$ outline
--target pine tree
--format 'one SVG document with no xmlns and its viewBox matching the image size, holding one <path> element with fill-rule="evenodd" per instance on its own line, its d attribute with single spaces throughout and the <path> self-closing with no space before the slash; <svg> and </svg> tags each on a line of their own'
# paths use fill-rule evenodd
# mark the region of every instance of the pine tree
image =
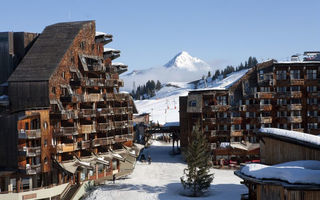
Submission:
<svg viewBox="0 0 320 200">
<path fill-rule="evenodd" d="M 208 78 L 211 77 L 211 73 L 212 72 L 208 71 L 208 77 L 207 75 Z"/>
<path fill-rule="evenodd" d="M 185 177 L 181 177 L 181 182 L 184 188 L 189 190 L 192 192 L 191 196 L 200 196 L 209 188 L 211 183 L 213 180 L 213 174 L 209 174 L 210 164 L 211 158 L 207 140 L 206 135 L 201 132 L 200 127 L 200 122 L 197 122 L 193 131 L 189 139 L 190 142 L 187 149 L 186 155 L 187 167 L 184 171 Z"/>
<path fill-rule="evenodd" d="M 162 87 L 162 86 L 159 80 L 157 80 L 156 87 L 155 88 L 157 91 L 161 89 Z"/>
</svg>

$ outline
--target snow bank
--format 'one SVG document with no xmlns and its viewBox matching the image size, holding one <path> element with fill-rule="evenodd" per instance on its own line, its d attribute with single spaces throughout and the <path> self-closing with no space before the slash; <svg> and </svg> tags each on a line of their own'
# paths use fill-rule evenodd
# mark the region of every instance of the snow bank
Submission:
<svg viewBox="0 0 320 200">
<path fill-rule="evenodd" d="M 260 179 L 275 179 L 284 181 L 288 182 L 292 184 L 320 184 L 320 161 L 310 160 L 305 160 L 303 161 L 294 161 L 275 165 L 271 166 L 260 164 L 249 164 L 245 166 L 241 169 L 241 173 L 242 173 L 248 176 Z"/>
<path fill-rule="evenodd" d="M 283 129 L 271 128 L 262 128 L 258 131 L 265 134 L 267 134 L 265 133 L 276 136 L 280 136 L 289 138 L 301 141 L 310 143 L 316 145 L 320 145 L 320 137 L 318 136 L 300 132 L 295 131 L 291 131 Z"/>
</svg>

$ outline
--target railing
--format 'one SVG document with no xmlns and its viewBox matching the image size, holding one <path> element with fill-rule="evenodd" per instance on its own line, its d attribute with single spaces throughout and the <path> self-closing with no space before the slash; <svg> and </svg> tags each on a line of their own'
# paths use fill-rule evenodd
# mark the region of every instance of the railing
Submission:
<svg viewBox="0 0 320 200">
<path fill-rule="evenodd" d="M 127 114 L 128 112 L 128 107 L 114 107 L 114 113 L 117 114 Z"/>
<path fill-rule="evenodd" d="M 24 147 L 26 146 L 19 148 L 19 155 L 23 156 L 30 157 L 40 156 L 41 154 L 41 148 L 40 146 L 36 147 Z"/>
<path fill-rule="evenodd" d="M 74 151 L 78 149 L 78 144 L 76 143 L 65 143 L 61 144 L 57 144 L 56 146 L 56 149 L 58 153 L 70 152 Z"/>
<path fill-rule="evenodd" d="M 274 92 L 256 92 L 255 95 L 256 98 L 263 99 L 270 99 L 274 97 Z"/>
<path fill-rule="evenodd" d="M 98 146 L 102 145 L 101 146 L 113 144 L 114 142 L 114 137 L 107 137 L 105 138 L 99 138 L 93 139 L 92 144 L 92 146 Z"/>
<path fill-rule="evenodd" d="M 101 78 L 87 78 L 83 80 L 83 84 L 87 86 L 96 87 L 104 87 L 105 85 L 105 80 Z"/>
<path fill-rule="evenodd" d="M 260 111 L 271 111 L 272 109 L 272 105 L 270 104 L 263 104 L 265 105 L 260 105 Z"/>
<path fill-rule="evenodd" d="M 128 100 L 130 95 L 125 93 L 116 93 L 118 94 L 114 94 L 114 96 L 115 100 L 122 101 Z"/>
<path fill-rule="evenodd" d="M 82 97 L 82 101 L 85 102 L 96 102 L 103 101 L 103 94 L 97 93 L 92 93 L 90 94 L 83 94 Z"/>
<path fill-rule="evenodd" d="M 79 117 L 95 117 L 96 115 L 96 111 L 93 109 L 80 109 L 79 113 Z"/>
<path fill-rule="evenodd" d="M 93 125 L 80 125 L 79 133 L 84 134 L 96 132 L 95 126 Z"/>
<path fill-rule="evenodd" d="M 302 105 L 300 104 L 288 104 L 287 107 L 288 110 L 302 110 Z"/>
<path fill-rule="evenodd" d="M 53 130 L 53 133 L 57 135 L 62 135 L 66 136 L 73 135 L 77 135 L 78 133 L 78 129 L 75 127 L 62 127 L 58 128 L 54 128 Z"/>
<path fill-rule="evenodd" d="M 41 172 L 41 163 L 37 164 L 27 164 L 24 166 L 19 166 L 18 169 L 21 170 L 28 175 L 33 175 Z"/>
<path fill-rule="evenodd" d="M 19 139 L 33 139 L 40 138 L 41 136 L 41 129 L 27 130 L 22 129 L 18 131 L 20 132 L 19 133 L 18 135 Z"/>
<path fill-rule="evenodd" d="M 242 117 L 231 117 L 231 123 L 236 124 L 240 124 L 242 121 Z"/>
<path fill-rule="evenodd" d="M 302 117 L 300 116 L 292 116 L 288 117 L 288 123 L 302 123 Z"/>
<path fill-rule="evenodd" d="M 96 63 L 88 65 L 88 69 L 91 71 L 104 72 L 106 72 L 106 66 L 105 68 L 104 64 L 100 63 Z"/>
<path fill-rule="evenodd" d="M 112 126 L 108 123 L 98 123 L 97 126 L 97 130 L 100 131 L 105 131 L 112 130 Z"/>
<path fill-rule="evenodd" d="M 113 108 L 97 108 L 97 115 L 102 116 L 113 115 L 114 113 Z"/>
<path fill-rule="evenodd" d="M 272 123 L 272 117 L 259 117 L 260 124 L 261 123 Z"/>
<path fill-rule="evenodd" d="M 91 141 L 89 140 L 85 140 L 87 141 L 81 141 L 81 149 L 87 149 L 91 147 Z"/>
<path fill-rule="evenodd" d="M 292 92 L 288 92 L 288 97 L 291 98 L 302 98 L 302 92 L 300 91 L 290 91 Z"/>
<path fill-rule="evenodd" d="M 231 130 L 231 132 L 230 136 L 232 137 L 236 137 L 243 136 L 243 131 L 241 130 Z"/>
<path fill-rule="evenodd" d="M 304 79 L 291 79 L 290 82 L 291 85 L 304 85 L 304 81 L 305 83 Z"/>
<path fill-rule="evenodd" d="M 115 121 L 114 124 L 115 128 L 126 128 L 127 124 L 128 126 L 128 121 Z"/>
<path fill-rule="evenodd" d="M 207 123 L 216 124 L 216 118 L 204 118 L 204 121 Z"/>
</svg>

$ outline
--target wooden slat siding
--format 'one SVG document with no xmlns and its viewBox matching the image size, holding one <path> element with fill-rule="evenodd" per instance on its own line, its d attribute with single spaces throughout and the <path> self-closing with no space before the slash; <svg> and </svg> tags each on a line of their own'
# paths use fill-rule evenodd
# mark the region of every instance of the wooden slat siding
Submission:
<svg viewBox="0 0 320 200">
<path fill-rule="evenodd" d="M 268 165 L 272 165 L 281 163 L 286 162 L 298 160 L 320 160 L 320 150 L 311 148 L 278 140 L 264 137 L 262 142 L 262 140 L 261 139 L 260 146 L 260 150 L 261 162 Z"/>
<path fill-rule="evenodd" d="M 48 88 L 48 81 L 33 81 L 31 82 L 9 82 L 9 96 L 11 104 L 11 107 L 12 111 L 18 111 L 39 108 L 48 108 L 50 104 L 49 105 Z"/>
</svg>

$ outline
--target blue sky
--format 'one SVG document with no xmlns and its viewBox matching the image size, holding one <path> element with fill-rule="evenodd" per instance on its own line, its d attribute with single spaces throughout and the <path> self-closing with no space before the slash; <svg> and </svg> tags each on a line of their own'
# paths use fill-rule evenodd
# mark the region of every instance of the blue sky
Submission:
<svg viewBox="0 0 320 200">
<path fill-rule="evenodd" d="M 259 60 L 271 58 L 286 60 L 293 54 L 309 50 L 320 50 L 320 1 L 314 0 L 297 1 L 293 0 L 195 0 L 161 0 L 157 1 L 147 0 L 85 0 L 63 0 L 48 1 L 32 0 L 10 1 L 1 2 L 0 22 L 0 31 L 17 31 L 40 32 L 48 25 L 62 21 L 96 20 L 97 30 L 113 34 L 115 40 L 108 46 L 122 50 L 121 57 L 115 61 L 129 64 L 129 71 L 163 65 L 179 52 L 184 50 L 216 67 L 222 67 L 228 64 L 236 65 L 245 60 L 250 56 L 256 56 Z"/>
</svg>

